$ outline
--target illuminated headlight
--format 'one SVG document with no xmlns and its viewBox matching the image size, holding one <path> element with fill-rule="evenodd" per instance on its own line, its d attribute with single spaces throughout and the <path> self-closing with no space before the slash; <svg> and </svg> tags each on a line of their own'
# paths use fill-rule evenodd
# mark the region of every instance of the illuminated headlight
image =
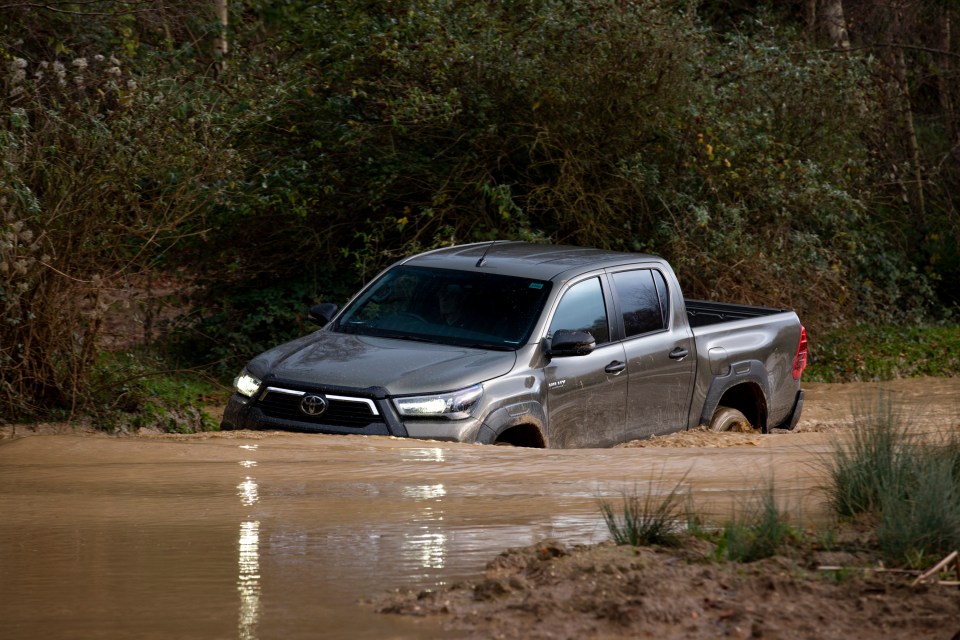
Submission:
<svg viewBox="0 0 960 640">
<path fill-rule="evenodd" d="M 443 418 L 453 420 L 468 418 L 472 409 L 482 396 L 482 388 L 479 384 L 458 391 L 442 394 L 423 396 L 397 398 L 393 401 L 401 416 L 413 418 Z"/>
<path fill-rule="evenodd" d="M 249 397 L 251 397 L 256 394 L 261 384 L 262 381 L 253 376 L 245 369 L 234 379 L 234 389 L 240 394 Z"/>
</svg>

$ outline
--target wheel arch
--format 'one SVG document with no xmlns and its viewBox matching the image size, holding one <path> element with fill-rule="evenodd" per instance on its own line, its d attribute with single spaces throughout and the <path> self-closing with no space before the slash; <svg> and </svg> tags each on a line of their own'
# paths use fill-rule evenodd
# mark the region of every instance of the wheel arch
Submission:
<svg viewBox="0 0 960 640">
<path fill-rule="evenodd" d="M 747 363 L 740 363 L 731 367 L 731 373 L 721 378 L 715 378 L 706 396 L 699 424 L 709 426 L 713 416 L 718 407 L 723 406 L 738 410 L 755 426 L 766 432 L 768 427 L 768 399 L 769 395 L 766 372 L 761 363 L 754 361 Z"/>
<path fill-rule="evenodd" d="M 517 446 L 537 448 L 546 448 L 547 444 L 545 424 L 546 419 L 542 406 L 539 402 L 528 401 L 502 407 L 493 412 L 485 419 L 477 436 L 477 442 L 484 444 L 511 444 Z"/>
</svg>

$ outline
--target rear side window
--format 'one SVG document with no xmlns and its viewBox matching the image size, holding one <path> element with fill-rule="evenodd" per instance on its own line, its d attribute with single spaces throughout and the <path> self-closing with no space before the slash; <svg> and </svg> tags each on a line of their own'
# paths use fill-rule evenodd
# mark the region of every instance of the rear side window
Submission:
<svg viewBox="0 0 960 640">
<path fill-rule="evenodd" d="M 592 334 L 597 344 L 609 342 L 609 327 L 605 304 L 599 279 L 594 277 L 575 284 L 565 292 L 557 308 L 550 326 L 550 335 L 561 329 L 587 331 Z"/>
<path fill-rule="evenodd" d="M 665 280 L 659 271 L 649 269 L 615 272 L 613 277 L 617 300 L 624 324 L 625 336 L 629 337 L 664 329 L 666 325 L 667 309 L 667 296 Z"/>
</svg>

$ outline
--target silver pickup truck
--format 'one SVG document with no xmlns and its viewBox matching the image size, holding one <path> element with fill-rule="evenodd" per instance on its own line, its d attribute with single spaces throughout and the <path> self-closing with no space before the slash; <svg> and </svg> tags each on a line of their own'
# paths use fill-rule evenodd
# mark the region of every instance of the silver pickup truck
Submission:
<svg viewBox="0 0 960 640">
<path fill-rule="evenodd" d="M 796 314 L 788 310 L 685 300 L 671 267 L 662 259 L 648 255 L 516 242 L 494 242 L 450 247 L 417 255 L 394 264 L 361 290 L 338 314 L 334 304 L 316 305 L 310 313 L 321 329 L 254 357 L 239 374 L 221 425 L 221 429 L 281 429 L 322 433 L 384 435 L 465 442 L 554 448 L 601 447 L 705 425 L 715 430 L 793 428 L 800 417 L 804 395 L 799 382 L 806 363 L 807 335 Z"/>
</svg>

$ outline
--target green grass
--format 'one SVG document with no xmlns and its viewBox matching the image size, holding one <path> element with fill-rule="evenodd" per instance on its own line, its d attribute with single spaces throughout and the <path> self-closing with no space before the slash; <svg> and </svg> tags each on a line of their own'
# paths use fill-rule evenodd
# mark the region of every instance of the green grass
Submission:
<svg viewBox="0 0 960 640">
<path fill-rule="evenodd" d="M 772 556 L 800 538 L 800 533 L 790 522 L 789 514 L 780 508 L 773 481 L 752 495 L 735 517 L 719 529 L 706 528 L 701 517 L 696 515 L 687 492 L 680 492 L 685 477 L 674 486 L 664 491 L 663 480 L 650 483 L 644 493 L 624 494 L 619 512 L 610 502 L 601 501 L 600 508 L 614 544 L 637 546 L 649 545 L 680 546 L 689 536 L 704 539 L 715 543 L 714 559 L 741 562 L 751 562 Z M 682 514 L 687 519 L 686 537 L 681 531 Z"/>
<path fill-rule="evenodd" d="M 960 486 L 955 469 L 956 461 L 937 455 L 917 456 L 917 461 L 925 465 L 916 469 L 902 489 L 886 492 L 881 495 L 880 518 L 877 527 L 878 543 L 885 558 L 892 562 L 917 569 L 925 567 L 952 551 L 960 548 Z"/>
<path fill-rule="evenodd" d="M 685 492 L 680 491 L 686 475 L 676 485 L 663 492 L 664 486 L 662 480 L 650 483 L 645 493 L 623 494 L 620 512 L 608 501 L 600 501 L 600 509 L 612 538 L 617 545 L 630 545 L 634 546 L 651 545 L 676 546 L 681 543 L 680 528 L 679 524 L 683 510 Z"/>
<path fill-rule="evenodd" d="M 919 433 L 910 429 L 903 412 L 887 394 L 881 393 L 855 403 L 853 424 L 847 432 L 838 435 L 832 450 L 821 459 L 827 478 L 824 488 L 828 505 L 840 526 L 857 540 L 842 544 L 867 552 L 891 566 L 921 569 L 960 547 L 960 432 L 952 431 L 940 434 Z M 681 482 L 664 492 L 662 480 L 649 484 L 646 492 L 624 496 L 621 512 L 605 501 L 600 507 L 613 541 L 619 545 L 681 545 L 694 537 L 714 543 L 708 556 L 717 561 L 752 562 L 776 555 L 800 555 L 812 549 L 823 549 L 838 545 L 836 532 L 804 534 L 781 505 L 772 479 L 756 489 L 731 519 L 718 528 L 707 528 L 693 507 L 689 492 L 680 492 Z M 679 524 L 684 506 L 687 527 L 683 533 Z"/>
<path fill-rule="evenodd" d="M 719 558 L 737 562 L 752 562 L 773 556 L 786 549 L 789 543 L 797 541 L 801 536 L 797 529 L 792 525 L 789 513 L 781 508 L 776 493 L 774 482 L 770 480 L 766 486 L 755 492 L 751 498 L 731 520 L 725 523 L 718 541 L 717 554 Z"/>
<path fill-rule="evenodd" d="M 825 461 L 829 479 L 826 491 L 829 505 L 838 516 L 848 518 L 861 514 L 879 511 L 883 494 L 904 485 L 902 475 L 908 468 L 914 439 L 907 430 L 901 413 L 896 409 L 887 395 L 881 394 L 872 401 L 860 400 L 853 410 L 853 425 L 848 434 L 848 442 L 836 441 L 832 454 Z"/>
<path fill-rule="evenodd" d="M 823 382 L 877 381 L 905 377 L 932 376 L 949 377 L 960 376 L 960 325 L 894 326 L 865 324 L 829 330 L 821 335 L 809 333 L 810 363 L 804 375 L 804 381 Z"/>
<path fill-rule="evenodd" d="M 876 542 L 886 561 L 895 565 L 918 568 L 960 547 L 960 435 L 952 433 L 937 440 L 923 439 L 909 431 L 902 415 L 887 397 L 881 394 L 871 403 L 863 403 L 854 410 L 854 423 L 847 441 L 838 441 L 831 456 L 824 460 L 830 481 L 825 489 L 829 503 L 836 515 L 843 519 L 861 518 L 873 524 Z"/>
<path fill-rule="evenodd" d="M 207 405 L 225 401 L 228 394 L 222 384 L 199 371 L 169 369 L 161 358 L 142 353 L 106 353 L 101 355 L 95 368 L 94 407 L 92 412 L 98 425 L 107 430 L 120 431 L 143 428 L 152 428 L 167 432 L 186 433 L 217 430 L 218 424 L 205 409 Z"/>
</svg>

